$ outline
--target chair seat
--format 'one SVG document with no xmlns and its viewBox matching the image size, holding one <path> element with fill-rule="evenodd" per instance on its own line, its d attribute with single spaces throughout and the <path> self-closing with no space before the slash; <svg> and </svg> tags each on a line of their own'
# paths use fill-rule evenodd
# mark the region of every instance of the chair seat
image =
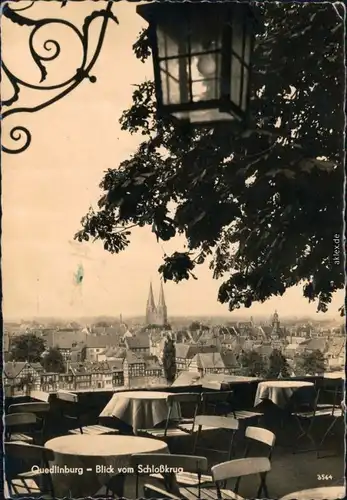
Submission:
<svg viewBox="0 0 347 500">
<path fill-rule="evenodd" d="M 316 412 L 312 411 L 300 412 L 294 413 L 294 415 L 300 418 L 306 418 L 308 419 L 316 417 L 330 416 L 336 418 L 341 418 L 343 413 L 341 408 L 335 407 L 333 412 L 333 407 L 331 406 L 329 407 L 325 407 L 317 409 Z"/>
<path fill-rule="evenodd" d="M 4 487 L 5 498 L 16 498 L 17 496 L 22 498 L 25 496 L 31 498 L 39 497 L 40 499 L 47 500 L 52 498 L 51 495 L 45 494 L 41 492 L 39 487 L 36 482 L 32 479 L 28 478 L 18 478 L 11 481 L 11 490 L 9 493 L 7 483 L 5 489 Z"/>
<path fill-rule="evenodd" d="M 90 435 L 100 435 L 111 434 L 115 434 L 119 433 L 119 430 L 107 427 L 100 425 L 92 425 L 88 426 L 82 426 L 83 434 Z M 79 428 L 68 431 L 70 435 L 71 434 L 81 434 L 81 432 Z"/>
<path fill-rule="evenodd" d="M 184 429 L 186 432 L 193 433 L 197 432 L 199 428 L 199 426 L 195 424 L 194 427 L 194 429 L 192 429 L 192 425 L 180 425 L 180 428 Z M 219 430 L 220 428 L 218 427 L 202 425 L 201 428 L 201 432 L 208 431 Z"/>
<path fill-rule="evenodd" d="M 235 410 L 235 411 L 229 414 L 228 413 L 228 417 L 232 417 L 237 419 L 238 420 L 242 420 L 254 418 L 258 418 L 264 415 L 262 414 L 264 413 L 254 411 L 242 410 Z"/>
<path fill-rule="evenodd" d="M 177 483 L 182 485 L 191 486 L 197 486 L 198 484 L 198 477 L 196 473 L 182 472 L 175 474 Z M 208 483 L 213 483 L 213 479 L 212 476 L 208 475 L 201 475 L 201 479 L 200 480 L 201 484 Z M 164 479 L 162 475 L 163 474 L 151 474 L 150 477 L 157 479 L 163 480 Z"/>
<path fill-rule="evenodd" d="M 180 425 L 180 427 L 174 428 L 168 428 L 165 434 L 165 429 L 160 428 L 148 429 L 141 429 L 139 432 L 150 435 L 151 436 L 157 438 L 174 437 L 185 436 L 189 435 L 189 430 L 182 429 Z M 189 428 L 189 424 L 185 424 L 188 425 L 187 429 Z"/>
<path fill-rule="evenodd" d="M 10 437 L 10 441 L 12 442 L 13 441 L 23 442 L 32 443 L 34 438 L 23 433 L 12 433 Z"/>
<path fill-rule="evenodd" d="M 201 488 L 199 496 L 199 487 L 189 487 L 187 488 L 179 488 L 179 492 L 185 499 L 190 500 L 218 500 L 218 496 L 217 493 L 216 488 Z M 221 495 L 223 500 L 245 500 L 241 496 L 237 494 L 230 490 L 221 489 Z"/>
</svg>

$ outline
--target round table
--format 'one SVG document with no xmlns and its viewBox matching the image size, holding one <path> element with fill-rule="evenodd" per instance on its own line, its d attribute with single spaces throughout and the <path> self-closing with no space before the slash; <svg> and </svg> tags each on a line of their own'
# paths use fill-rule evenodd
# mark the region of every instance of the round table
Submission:
<svg viewBox="0 0 347 500">
<path fill-rule="evenodd" d="M 345 379 L 345 372 L 343 371 L 338 371 L 334 372 L 327 372 L 323 374 L 323 378 L 326 379 L 331 379 L 333 380 L 338 379 L 336 380 L 343 379 L 341 380 Z"/>
<path fill-rule="evenodd" d="M 137 391 L 133 392 L 122 392 L 114 394 L 113 396 L 102 412 L 98 417 L 115 417 L 132 427 L 135 434 L 140 429 L 150 429 L 165 421 L 167 417 L 168 411 L 167 397 L 171 394 L 166 392 L 142 391 Z M 173 405 L 171 416 L 172 420 L 180 418 L 181 414 L 179 403 Z"/>
<path fill-rule="evenodd" d="M 314 384 L 311 382 L 292 380 L 277 380 L 275 381 L 268 381 L 260 382 L 257 389 L 254 406 L 257 406 L 265 400 L 269 400 L 279 407 L 283 409 L 287 407 L 288 403 L 293 395 L 296 391 L 303 388 L 314 387 Z"/>
<path fill-rule="evenodd" d="M 314 488 L 300 491 L 289 494 L 281 498 L 280 500 L 331 500 L 344 499 L 346 495 L 346 488 L 342 486 L 327 486 L 329 487 Z"/>
<path fill-rule="evenodd" d="M 52 479 L 55 490 L 56 498 L 67 496 L 74 498 L 88 497 L 97 493 L 109 480 L 113 476 L 120 474 L 135 474 L 128 468 L 131 455 L 138 453 L 169 453 L 166 443 L 160 440 L 134 436 L 110 435 L 67 435 L 47 441 L 45 447 L 52 450 L 55 455 L 54 463 L 50 463 Z"/>
</svg>

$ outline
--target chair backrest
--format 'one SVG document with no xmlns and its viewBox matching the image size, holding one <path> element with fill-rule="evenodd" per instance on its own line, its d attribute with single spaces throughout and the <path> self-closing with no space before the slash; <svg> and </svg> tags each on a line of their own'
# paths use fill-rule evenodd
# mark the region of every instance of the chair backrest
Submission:
<svg viewBox="0 0 347 500">
<path fill-rule="evenodd" d="M 167 396 L 167 401 L 168 405 L 171 405 L 175 403 L 196 403 L 196 404 L 200 402 L 201 395 L 197 393 L 191 393 L 187 392 L 185 393 L 178 393 L 176 394 L 174 393 Z"/>
<path fill-rule="evenodd" d="M 10 428 L 18 426 L 21 426 L 29 424 L 35 424 L 37 420 L 35 414 L 31 413 L 25 413 L 19 412 L 21 413 L 11 413 L 7 415 L 5 415 L 5 426 L 6 428 Z"/>
<path fill-rule="evenodd" d="M 147 499 L 151 499 L 170 500 L 181 500 L 181 497 L 175 495 L 155 486 L 150 484 L 145 484 L 143 490 L 144 488 L 144 498 Z"/>
<path fill-rule="evenodd" d="M 233 391 L 231 390 L 229 391 L 222 391 L 214 392 L 216 391 L 210 392 L 204 392 L 201 394 L 201 398 L 203 402 L 210 403 L 226 402 L 227 401 L 233 396 Z"/>
<path fill-rule="evenodd" d="M 194 393 L 179 393 L 175 394 L 171 394 L 167 396 L 168 412 L 165 427 L 165 436 L 166 434 L 172 419 L 172 414 L 175 404 L 187 403 L 194 404 L 194 408 L 192 426 L 193 431 L 194 427 L 196 415 L 200 404 L 200 394 Z"/>
<path fill-rule="evenodd" d="M 77 394 L 66 391 L 59 391 L 56 393 L 56 397 L 59 401 L 60 400 L 70 403 L 78 403 L 78 396 Z"/>
<path fill-rule="evenodd" d="M 266 497 L 268 497 L 265 479 L 266 474 L 271 470 L 271 465 L 270 460 L 266 457 L 256 457 L 252 458 L 243 458 L 229 461 L 216 465 L 211 468 L 211 473 L 217 489 L 217 495 L 218 499 L 222 498 L 220 487 L 229 479 L 237 478 L 237 482 L 233 490 L 236 495 L 238 493 L 239 481 L 241 477 L 259 474 L 261 479 L 260 486 L 257 493 L 256 498 L 260 498 L 261 492 L 264 488 Z"/>
<path fill-rule="evenodd" d="M 275 444 L 276 438 L 275 434 L 268 430 L 263 428 L 250 426 L 246 428 L 245 435 L 247 438 L 263 443 L 267 445 L 271 448 L 273 448 Z"/>
<path fill-rule="evenodd" d="M 195 456 L 191 455 L 161 454 L 145 454 L 135 454 L 131 456 L 130 463 L 135 470 L 136 476 L 136 498 L 139 498 L 138 489 L 139 474 L 147 474 L 158 473 L 163 475 L 167 489 L 174 493 L 178 493 L 178 490 L 175 477 L 175 472 L 184 471 L 198 474 L 198 486 L 200 491 L 200 486 L 201 474 L 207 472 L 208 468 L 208 462 L 206 457 Z M 148 469 L 142 469 L 148 465 Z"/>
<path fill-rule="evenodd" d="M 40 414 L 49 412 L 50 408 L 50 404 L 47 402 L 33 402 L 29 403 L 22 403 L 10 405 L 9 409 L 9 413 L 18 413 L 22 412 L 27 413 L 34 413 L 34 414 L 38 413 Z"/>
<path fill-rule="evenodd" d="M 214 481 L 217 482 L 224 481 L 232 478 L 236 478 L 251 475 L 265 473 L 271 471 L 271 464 L 269 459 L 265 457 L 256 457 L 252 458 L 243 458 L 229 461 L 221 463 L 216 465 L 211 468 L 211 473 Z"/>
<path fill-rule="evenodd" d="M 235 431 L 239 429 L 239 422 L 236 418 L 229 417 L 210 415 L 197 415 L 195 421 L 195 425 L 200 428 L 203 426 L 205 427 L 218 428 L 234 430 Z"/>
</svg>

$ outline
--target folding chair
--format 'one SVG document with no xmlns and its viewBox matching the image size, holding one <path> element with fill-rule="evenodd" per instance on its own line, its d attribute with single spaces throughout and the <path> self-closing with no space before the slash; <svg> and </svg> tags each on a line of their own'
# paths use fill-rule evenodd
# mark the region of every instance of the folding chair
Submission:
<svg viewBox="0 0 347 500">
<path fill-rule="evenodd" d="M 55 497 L 52 479 L 49 472 L 43 474 L 34 472 L 29 469 L 34 465 L 38 466 L 41 468 L 49 468 L 49 461 L 54 461 L 54 455 L 53 451 L 43 447 L 25 443 L 5 442 L 5 468 L 6 494 L 6 498 L 21 498 L 26 497 L 31 498 L 54 499 Z"/>
<path fill-rule="evenodd" d="M 217 453 L 226 454 L 228 459 L 232 458 L 233 452 L 233 443 L 236 431 L 239 429 L 239 421 L 231 417 L 218 416 L 214 415 L 198 415 L 195 420 L 195 437 L 193 449 L 192 454 L 194 455 L 197 449 L 202 450 L 206 450 Z M 210 431 L 216 430 L 219 429 L 223 429 L 231 431 L 230 442 L 227 450 L 207 448 L 202 447 L 199 442 L 203 433 Z"/>
<path fill-rule="evenodd" d="M 185 472 L 197 474 L 199 480 L 197 487 L 199 493 L 201 489 L 201 481 L 202 473 L 207 472 L 208 468 L 207 458 L 199 456 L 164 454 L 136 454 L 131 456 L 131 466 L 135 469 L 136 477 L 136 498 L 139 498 L 139 476 L 141 473 L 140 466 L 148 466 L 176 469 L 183 469 Z M 180 498 L 185 497 L 185 488 L 180 488 L 177 482 L 176 475 L 173 471 L 168 473 L 163 472 L 165 486 L 167 491 L 174 495 L 178 495 Z"/>
<path fill-rule="evenodd" d="M 37 423 L 37 417 L 32 413 L 26 413 L 12 413 L 5 416 L 5 439 L 8 441 L 16 441 L 30 443 L 34 441 L 32 434 Z"/>
<path fill-rule="evenodd" d="M 308 451 L 313 451 L 305 449 L 298 450 L 296 446 L 299 440 L 306 438 L 312 443 L 314 449 L 317 453 L 317 457 L 319 457 L 319 451 L 326 438 L 336 423 L 337 420 L 342 417 L 342 409 L 341 404 L 343 391 L 342 382 L 330 379 L 324 379 L 316 383 L 315 394 L 312 403 L 306 404 L 306 408 L 294 410 L 291 413 L 298 425 L 300 433 L 295 442 L 293 453 L 302 453 Z M 324 417 L 333 419 L 332 424 L 327 428 L 322 440 L 318 446 L 312 434 L 312 429 L 317 419 L 322 420 Z M 321 401 L 324 397 L 328 395 L 329 403 L 322 403 Z"/>
<path fill-rule="evenodd" d="M 246 441 L 246 445 L 244 453 L 244 458 L 249 458 L 250 453 L 253 447 L 255 442 L 266 446 L 267 450 L 266 457 L 271 461 L 272 455 L 276 440 L 276 437 L 274 433 L 266 429 L 258 427 L 250 426 L 246 428 L 245 435 Z M 241 478 L 237 478 L 236 487 L 238 490 Z"/>
<path fill-rule="evenodd" d="M 58 391 L 56 395 L 57 398 L 60 402 L 62 417 L 68 420 L 71 420 L 77 423 L 77 428 L 67 430 L 69 434 L 83 434 L 94 435 L 115 434 L 119 433 L 119 430 L 111 428 L 101 425 L 93 425 L 83 426 L 81 422 L 81 409 L 79 405 L 78 395 L 73 393 L 62 391 Z"/>
<path fill-rule="evenodd" d="M 9 413 L 31 413 L 35 415 L 37 424 L 34 433 L 38 435 L 38 439 L 35 439 L 36 444 L 44 444 L 44 437 L 46 421 L 47 415 L 50 409 L 50 404 L 47 402 L 31 402 L 29 403 L 22 403 L 10 405 L 9 409 Z"/>
<path fill-rule="evenodd" d="M 267 473 L 271 471 L 271 465 L 270 460 L 266 457 L 255 457 L 253 458 L 243 458 L 222 463 L 215 466 L 211 469 L 212 476 L 216 484 L 217 492 L 217 498 L 220 499 L 230 498 L 234 499 L 237 498 L 240 500 L 243 498 L 238 495 L 238 485 L 236 485 L 233 491 L 220 488 L 220 484 L 223 483 L 229 479 L 236 478 L 240 478 L 246 476 L 259 474 L 260 478 L 260 485 L 255 498 L 262 498 L 262 492 L 263 494 L 263 498 L 270 498 L 266 483 L 266 479 Z"/>
<path fill-rule="evenodd" d="M 192 393 L 179 393 L 168 395 L 167 399 L 168 411 L 164 428 L 157 427 L 150 429 L 141 429 L 139 432 L 155 438 L 163 439 L 175 437 L 186 436 L 190 434 L 194 431 L 195 421 L 200 402 L 200 394 Z M 180 418 L 176 419 L 172 418 L 174 407 L 182 403 L 194 403 L 193 417 L 189 419 Z"/>
<path fill-rule="evenodd" d="M 335 381 L 335 385 L 327 383 L 328 382 L 323 383 L 323 393 L 327 394 L 332 396 L 332 406 L 330 407 L 331 413 L 328 415 L 332 420 L 330 424 L 326 430 L 317 448 L 317 458 L 324 458 L 328 456 L 327 454 L 321 456 L 321 451 L 326 439 L 331 433 L 338 421 L 344 419 L 345 415 L 344 390 L 344 381 L 342 380 Z"/>
</svg>

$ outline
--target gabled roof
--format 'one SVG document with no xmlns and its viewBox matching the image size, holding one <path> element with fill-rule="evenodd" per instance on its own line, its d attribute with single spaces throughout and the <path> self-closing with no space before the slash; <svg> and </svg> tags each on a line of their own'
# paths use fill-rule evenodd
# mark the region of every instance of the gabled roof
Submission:
<svg viewBox="0 0 347 500">
<path fill-rule="evenodd" d="M 8 378 L 16 378 L 23 370 L 26 366 L 30 366 L 31 368 L 35 370 L 39 373 L 43 372 L 43 370 L 42 366 L 38 363 L 18 362 L 12 362 L 14 361 L 5 363 L 4 370 L 4 375 Z"/>
<path fill-rule="evenodd" d="M 8 378 L 16 378 L 24 368 L 27 364 L 26 362 L 6 362 L 3 371 L 4 371 L 4 375 Z"/>
<path fill-rule="evenodd" d="M 45 335 L 47 347 L 58 347 L 62 349 L 71 349 L 75 343 L 75 345 L 81 342 L 84 342 L 86 338 L 86 333 L 79 331 L 62 330 L 58 331 L 53 331 L 47 332 L 47 335 Z"/>
<path fill-rule="evenodd" d="M 323 352 L 326 349 L 327 345 L 327 339 L 323 338 L 313 338 L 311 339 L 305 340 L 304 342 L 300 343 L 300 347 L 304 347 L 307 350 L 319 350 Z"/>
<path fill-rule="evenodd" d="M 128 364 L 145 364 L 145 362 L 144 358 L 140 355 L 128 350 L 125 357 L 124 361 L 127 361 Z"/>
<path fill-rule="evenodd" d="M 214 353 L 199 353 L 193 358 L 192 362 L 196 362 L 198 367 L 199 368 L 204 369 L 221 368 L 225 368 L 225 365 L 220 353 L 216 352 Z"/>
<path fill-rule="evenodd" d="M 124 340 L 129 349 L 138 349 L 140 348 L 145 349 L 149 349 L 150 345 L 149 343 L 149 339 L 148 335 L 140 335 L 136 337 L 128 337 Z"/>
</svg>

